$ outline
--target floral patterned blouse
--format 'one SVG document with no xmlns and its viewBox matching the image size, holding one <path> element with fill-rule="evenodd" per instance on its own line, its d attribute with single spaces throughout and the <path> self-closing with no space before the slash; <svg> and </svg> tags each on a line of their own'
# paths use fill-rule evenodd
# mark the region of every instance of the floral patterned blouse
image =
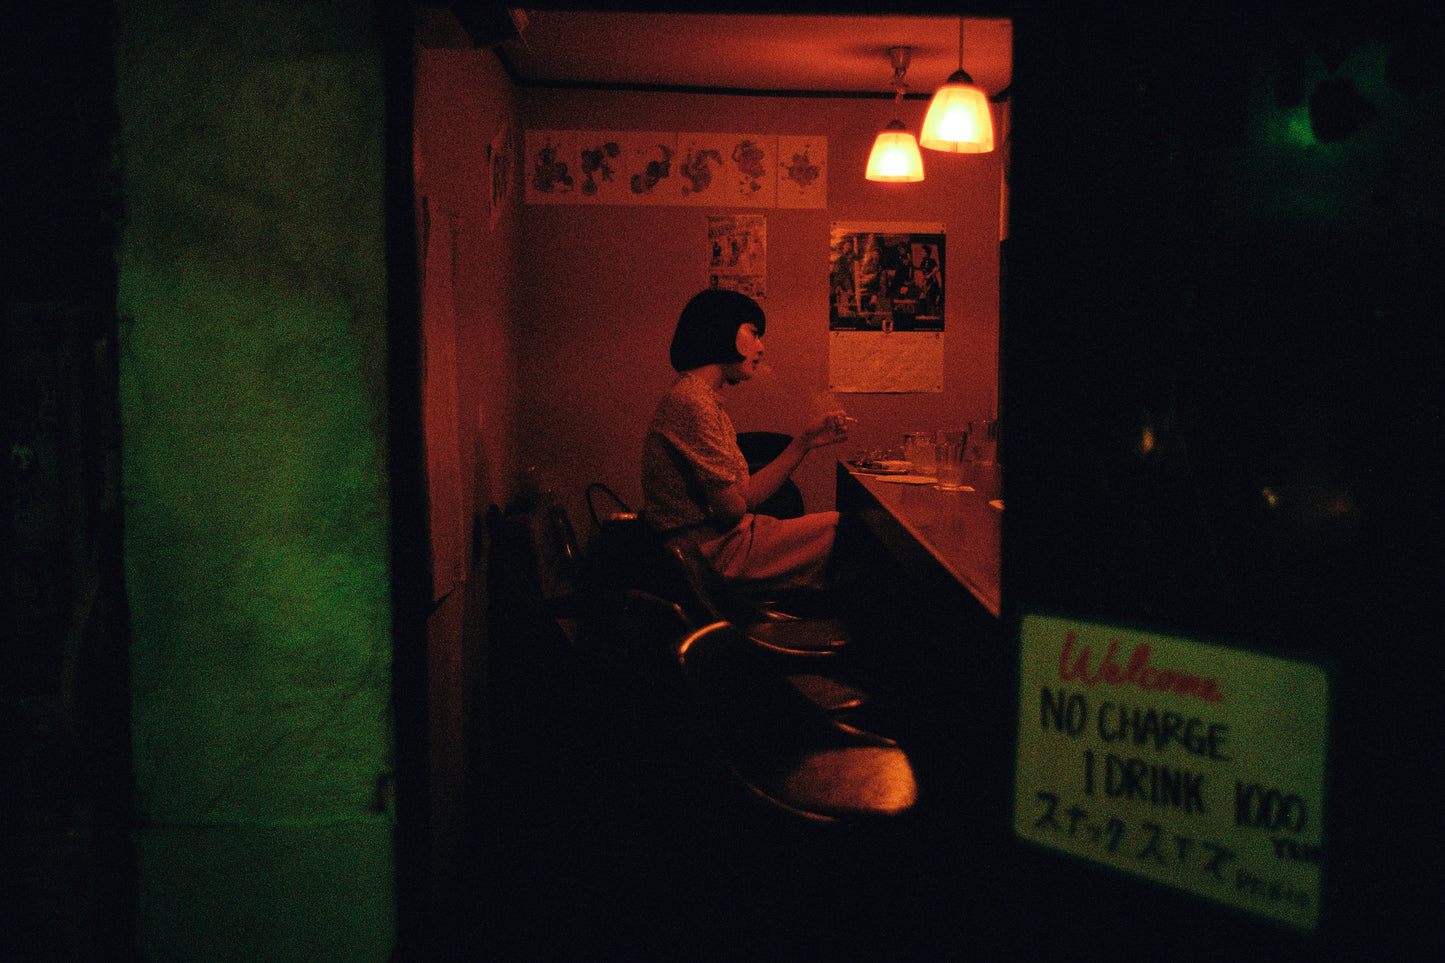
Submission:
<svg viewBox="0 0 1445 963">
<path fill-rule="evenodd" d="M 644 440 L 642 460 L 643 515 L 653 527 L 664 533 L 701 524 L 708 520 L 707 491 L 740 482 L 746 485 L 749 478 L 747 462 L 739 448 L 734 427 L 715 390 L 694 374 L 683 372 L 659 403 Z"/>
</svg>

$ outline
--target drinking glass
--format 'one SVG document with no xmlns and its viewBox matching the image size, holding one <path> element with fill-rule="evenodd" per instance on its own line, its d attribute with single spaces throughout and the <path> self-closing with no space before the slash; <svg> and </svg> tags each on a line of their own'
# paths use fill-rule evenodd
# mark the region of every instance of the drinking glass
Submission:
<svg viewBox="0 0 1445 963">
<path fill-rule="evenodd" d="M 905 434 L 904 458 L 912 463 L 912 471 L 919 475 L 932 475 L 934 471 L 934 448 L 933 433 L 924 431 L 910 431 Z"/>
<path fill-rule="evenodd" d="M 971 460 L 982 466 L 991 465 L 995 460 L 997 437 L 997 419 L 986 419 L 969 422 L 969 447 Z"/>
<path fill-rule="evenodd" d="M 964 430 L 943 430 L 938 433 L 937 441 L 934 447 L 935 457 L 935 473 L 938 479 L 938 488 L 943 491 L 957 491 L 965 489 L 965 462 L 967 455 L 968 432 Z"/>
</svg>

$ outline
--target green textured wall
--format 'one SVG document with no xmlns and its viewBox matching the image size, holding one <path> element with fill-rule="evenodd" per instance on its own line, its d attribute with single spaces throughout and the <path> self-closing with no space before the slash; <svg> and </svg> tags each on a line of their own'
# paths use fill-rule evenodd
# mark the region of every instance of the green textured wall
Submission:
<svg viewBox="0 0 1445 963">
<path fill-rule="evenodd" d="M 384 362 L 383 77 L 374 3 L 120 2 L 118 93 L 125 220 L 119 256 L 127 587 L 132 611 L 133 738 L 138 812 L 139 920 L 143 949 L 152 959 L 362 960 L 387 958 L 394 932 L 392 817 L 380 789 L 390 771 L 390 635 Z"/>
</svg>

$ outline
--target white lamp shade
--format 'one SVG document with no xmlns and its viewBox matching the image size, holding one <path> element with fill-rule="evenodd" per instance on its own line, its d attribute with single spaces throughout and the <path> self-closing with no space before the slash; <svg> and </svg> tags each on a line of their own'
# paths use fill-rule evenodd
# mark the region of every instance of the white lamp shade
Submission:
<svg viewBox="0 0 1445 963">
<path fill-rule="evenodd" d="M 985 153 L 994 150 L 993 124 L 989 104 L 985 94 L 966 80 L 967 75 L 956 73 L 934 95 L 926 115 L 919 139 L 922 146 L 933 150 L 962 153 Z"/>
<path fill-rule="evenodd" d="M 876 137 L 866 168 L 865 177 L 869 180 L 887 182 L 918 182 L 924 179 L 922 159 L 918 144 L 914 136 L 905 129 L 900 121 L 894 120 Z"/>
</svg>

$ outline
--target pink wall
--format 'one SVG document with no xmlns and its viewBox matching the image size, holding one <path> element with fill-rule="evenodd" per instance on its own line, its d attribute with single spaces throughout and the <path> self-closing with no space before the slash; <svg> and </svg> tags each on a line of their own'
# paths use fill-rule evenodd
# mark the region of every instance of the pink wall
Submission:
<svg viewBox="0 0 1445 963">
<path fill-rule="evenodd" d="M 514 90 L 490 50 L 424 50 L 419 50 L 416 71 L 416 176 L 418 197 L 427 197 L 431 217 L 450 216 L 456 246 L 453 290 L 458 321 L 458 446 L 463 468 L 465 509 L 484 512 L 488 503 L 510 498 L 516 461 L 517 387 L 518 372 L 513 279 L 521 217 L 520 204 L 504 207 L 495 227 L 490 224 L 487 149 L 493 135 L 514 121 Z"/>
<path fill-rule="evenodd" d="M 860 419 L 853 441 L 813 453 L 796 476 L 810 508 L 832 508 L 834 460 L 858 447 L 900 445 L 904 430 L 951 425 L 997 412 L 1000 154 L 964 156 L 925 153 L 926 180 L 919 184 L 877 184 L 861 176 L 874 135 L 896 112 L 916 129 L 927 103 L 862 100 L 536 90 L 520 92 L 522 127 L 532 129 L 703 131 L 825 135 L 828 139 L 828 207 L 810 210 L 757 208 L 767 218 L 768 274 L 766 346 L 772 375 L 723 393 L 738 429 L 795 431 L 813 412 L 841 406 Z M 586 518 L 582 492 L 588 481 L 604 480 L 636 506 L 641 499 L 637 465 L 643 436 L 656 399 L 672 381 L 666 352 L 676 318 L 686 299 L 706 285 L 706 215 L 747 210 L 650 206 L 527 205 L 523 212 L 522 262 L 515 283 L 521 400 L 518 443 L 524 460 L 540 465 L 580 523 Z M 927 394 L 834 394 L 828 391 L 828 240 L 831 221 L 942 222 L 948 235 L 944 390 Z"/>
<path fill-rule="evenodd" d="M 454 562 L 462 577 L 438 580 L 448 591 L 428 619 L 428 705 L 433 873 L 439 891 L 458 868 L 449 857 L 459 852 L 466 801 L 462 794 L 464 773 L 486 753 L 486 746 L 468 740 L 482 731 L 470 722 L 485 667 L 485 566 L 472 564 L 471 523 L 493 503 L 505 503 L 512 495 L 517 465 L 518 373 L 512 280 L 521 212 L 517 205 L 503 211 L 494 229 L 490 221 L 486 147 L 497 131 L 515 123 L 515 93 L 490 50 L 418 50 L 415 77 L 415 158 L 418 207 L 424 197 L 430 218 L 447 218 L 455 264 L 450 286 L 454 311 L 455 407 L 443 433 L 430 432 L 428 441 L 442 443 L 445 451 L 429 453 L 429 464 L 448 467 L 450 495 L 439 523 L 460 539 Z M 422 320 L 428 339 L 439 335 L 439 315 L 431 310 Z"/>
</svg>

